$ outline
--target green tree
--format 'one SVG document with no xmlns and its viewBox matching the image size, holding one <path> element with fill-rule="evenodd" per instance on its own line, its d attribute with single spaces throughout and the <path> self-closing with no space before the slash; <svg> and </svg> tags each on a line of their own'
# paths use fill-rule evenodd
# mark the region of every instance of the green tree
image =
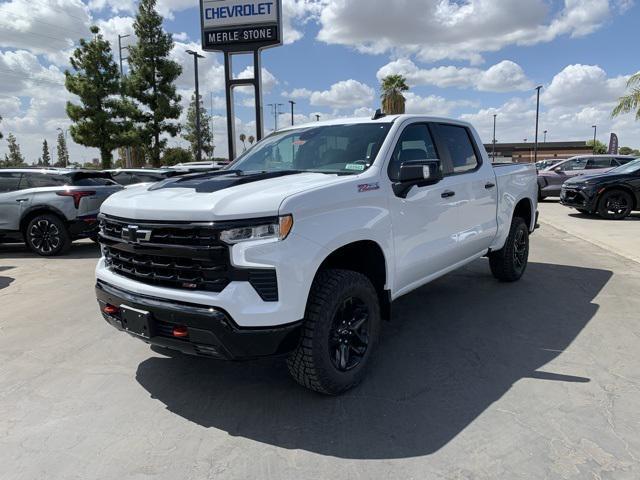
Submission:
<svg viewBox="0 0 640 480">
<path fill-rule="evenodd" d="M 39 165 L 45 166 L 50 166 L 51 164 L 51 158 L 50 154 L 47 140 L 46 139 L 43 141 L 42 150 L 42 155 L 39 160 Z"/>
<path fill-rule="evenodd" d="M 624 113 L 634 112 L 636 120 L 640 120 L 640 71 L 630 77 L 627 83 L 627 88 L 629 89 L 629 93 L 619 98 L 618 104 L 612 112 L 612 117 L 618 116 Z"/>
<path fill-rule="evenodd" d="M 624 146 L 619 148 L 619 154 L 624 155 L 635 155 L 640 156 L 640 150 L 631 148 L 631 147 Z"/>
<path fill-rule="evenodd" d="M 193 157 L 191 151 L 187 149 L 180 147 L 171 147 L 165 149 L 162 160 L 162 166 L 172 166 L 180 163 L 184 163 L 193 161 Z"/>
<path fill-rule="evenodd" d="M 247 141 L 248 141 L 250 145 L 254 145 L 253 144 L 255 141 L 255 137 L 253 135 L 249 135 L 251 136 L 248 136 Z"/>
<path fill-rule="evenodd" d="M 7 137 L 9 153 L 5 158 L 5 167 L 17 167 L 25 165 L 25 161 L 16 138 L 11 132 Z"/>
<path fill-rule="evenodd" d="M 587 142 L 587 146 L 592 148 L 593 149 L 595 154 L 606 154 L 608 151 L 608 146 L 596 139 L 595 148 L 593 148 L 594 144 L 594 140 L 591 140 Z"/>
<path fill-rule="evenodd" d="M 187 122 L 183 130 L 182 138 L 190 144 L 191 152 L 194 158 L 197 158 L 198 138 L 196 124 L 196 113 L 195 94 L 191 97 L 191 102 L 187 114 Z M 211 119 L 203 104 L 202 97 L 200 95 L 200 132 L 202 148 L 202 152 L 207 158 L 213 155 L 213 141 L 211 127 Z"/>
<path fill-rule="evenodd" d="M 3 135 L 1 131 L 0 134 L 0 141 L 3 137 Z M 1 115 L 0 118 L 0 123 L 1 123 L 3 119 Z"/>
<path fill-rule="evenodd" d="M 58 134 L 56 146 L 57 160 L 54 166 L 57 167 L 65 167 L 69 165 L 69 155 L 66 141 L 65 136 L 61 130 Z"/>
<path fill-rule="evenodd" d="M 160 165 L 161 153 L 166 145 L 166 140 L 160 137 L 165 133 L 175 137 L 179 131 L 179 125 L 175 122 L 181 114 L 180 97 L 176 91 L 175 81 L 182 72 L 181 66 L 168 57 L 174 45 L 172 36 L 164 31 L 162 24 L 163 20 L 156 10 L 156 0 L 140 0 L 139 6 L 134 25 L 134 30 L 138 42 L 129 48 L 129 57 L 130 72 L 125 82 L 128 95 L 137 101 L 139 107 L 134 118 L 137 122 L 139 139 L 149 150 L 151 162 L 155 167 Z"/>
<path fill-rule="evenodd" d="M 99 32 L 99 27 L 93 26 L 90 31 L 95 35 L 90 41 L 82 40 L 70 59 L 74 72 L 65 71 L 65 85 L 68 91 L 80 97 L 81 106 L 68 101 L 66 110 L 69 117 L 74 123 L 69 129 L 75 142 L 82 145 L 99 149 L 103 168 L 111 168 L 113 150 L 132 141 L 132 124 L 126 119 L 133 111 L 129 103 L 120 97 L 121 89 L 119 70 L 114 60 L 110 45 Z"/>
<path fill-rule="evenodd" d="M 382 79 L 381 86 L 382 93 L 381 95 L 383 112 L 386 114 L 404 114 L 405 110 L 406 100 L 402 93 L 409 90 L 405 77 L 401 75 L 390 75 Z"/>
</svg>

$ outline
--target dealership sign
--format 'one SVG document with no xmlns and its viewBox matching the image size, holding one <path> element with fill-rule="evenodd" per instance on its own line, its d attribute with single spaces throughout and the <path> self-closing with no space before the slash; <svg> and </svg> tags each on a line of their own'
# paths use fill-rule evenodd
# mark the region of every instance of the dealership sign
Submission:
<svg viewBox="0 0 640 480">
<path fill-rule="evenodd" d="M 282 41 L 281 6 L 281 0 L 201 0 L 202 45 L 205 51 L 249 52 L 272 46 L 280 45 Z"/>
</svg>

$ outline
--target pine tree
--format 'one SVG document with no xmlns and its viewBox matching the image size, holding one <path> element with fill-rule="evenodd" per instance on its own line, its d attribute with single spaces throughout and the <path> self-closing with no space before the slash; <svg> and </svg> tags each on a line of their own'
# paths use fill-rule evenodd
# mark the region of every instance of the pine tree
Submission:
<svg viewBox="0 0 640 480">
<path fill-rule="evenodd" d="M 70 60 L 74 73 L 65 71 L 65 85 L 67 90 L 80 98 L 81 106 L 68 102 L 66 110 L 69 117 L 74 123 L 70 129 L 72 137 L 76 143 L 89 147 L 99 148 L 103 168 L 111 168 L 113 149 L 132 141 L 132 124 L 124 119 L 133 111 L 130 104 L 122 99 L 119 71 L 112 54 L 110 44 L 99 32 L 99 27 L 93 26 L 90 31 L 95 35 L 90 41 L 80 40 L 80 47 L 75 50 Z"/>
<path fill-rule="evenodd" d="M 156 11 L 156 0 L 140 0 L 139 6 L 134 25 L 134 31 L 138 40 L 136 45 L 129 47 L 129 60 L 130 72 L 125 82 L 127 94 L 138 102 L 138 110 L 135 117 L 138 125 L 138 136 L 143 145 L 148 148 L 152 166 L 159 166 L 161 161 L 161 153 L 166 144 L 166 139 L 160 139 L 165 132 L 174 137 L 179 131 L 179 125 L 171 120 L 177 120 L 181 114 L 180 97 L 176 91 L 175 81 L 182 72 L 181 66 L 168 57 L 174 45 L 172 36 L 164 31 L 162 25 L 163 19 Z"/>
<path fill-rule="evenodd" d="M 211 129 L 211 119 L 203 104 L 202 97 L 200 95 L 200 132 L 203 157 L 211 157 L 213 153 L 213 141 Z M 190 144 L 190 148 L 193 158 L 198 158 L 197 154 L 198 142 L 196 123 L 196 113 L 195 94 L 193 94 L 187 114 L 187 120 L 182 137 Z"/>
<path fill-rule="evenodd" d="M 56 153 L 57 151 L 57 161 L 54 166 L 57 167 L 65 167 L 69 165 L 69 155 L 65 137 L 63 132 L 59 132 L 57 138 Z"/>
<path fill-rule="evenodd" d="M 5 159 L 7 163 L 5 166 L 8 167 L 18 167 L 24 165 L 25 162 L 20 150 L 20 147 L 15 136 L 11 132 L 7 138 L 9 152 Z"/>
<path fill-rule="evenodd" d="M 39 165 L 45 166 L 46 167 L 51 165 L 51 158 L 48 145 L 46 138 L 43 142 L 42 151 L 42 155 L 39 160 L 40 161 Z"/>
</svg>

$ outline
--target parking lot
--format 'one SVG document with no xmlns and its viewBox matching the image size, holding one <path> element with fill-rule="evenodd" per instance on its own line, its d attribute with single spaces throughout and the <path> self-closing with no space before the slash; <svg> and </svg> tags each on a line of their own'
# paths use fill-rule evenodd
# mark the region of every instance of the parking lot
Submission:
<svg viewBox="0 0 640 480">
<path fill-rule="evenodd" d="M 282 359 L 233 364 L 178 355 L 169 358 L 108 326 L 99 315 L 93 292 L 93 268 L 100 252 L 92 242 L 76 243 L 67 257 L 38 258 L 19 245 L 0 245 L 0 479 L 15 480 L 52 479 L 213 479 L 396 478 L 491 479 L 495 478 L 632 479 L 640 478 L 640 322 L 640 257 L 633 247 L 640 232 L 640 217 L 614 223 L 577 215 L 549 200 L 541 205 L 541 228 L 533 235 L 529 270 L 518 284 L 500 284 L 492 278 L 485 258 L 400 299 L 394 306 L 393 321 L 384 326 L 382 340 L 366 381 L 342 397 L 324 397 L 301 388 L 290 379 Z"/>
</svg>

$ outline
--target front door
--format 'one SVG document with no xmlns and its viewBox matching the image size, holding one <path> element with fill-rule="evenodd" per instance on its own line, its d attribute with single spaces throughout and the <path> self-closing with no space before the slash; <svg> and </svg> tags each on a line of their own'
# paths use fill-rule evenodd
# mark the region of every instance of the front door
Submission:
<svg viewBox="0 0 640 480">
<path fill-rule="evenodd" d="M 15 231 L 19 230 L 20 219 L 23 209 L 27 207 L 30 197 L 19 190 L 22 174 L 15 172 L 0 172 L 0 230 L 4 230 Z"/>
<path fill-rule="evenodd" d="M 396 282 L 394 290 L 400 294 L 460 260 L 456 245 L 456 233 L 458 229 L 458 219 L 456 205 L 457 199 L 451 194 L 457 181 L 456 177 L 447 177 L 437 184 L 429 186 L 413 186 L 405 198 L 398 198 L 390 189 L 390 213 L 392 221 L 396 262 Z M 428 124 L 423 123 L 409 124 L 401 134 L 388 166 L 388 176 L 392 182 L 398 180 L 401 162 L 439 158 Z"/>
</svg>

